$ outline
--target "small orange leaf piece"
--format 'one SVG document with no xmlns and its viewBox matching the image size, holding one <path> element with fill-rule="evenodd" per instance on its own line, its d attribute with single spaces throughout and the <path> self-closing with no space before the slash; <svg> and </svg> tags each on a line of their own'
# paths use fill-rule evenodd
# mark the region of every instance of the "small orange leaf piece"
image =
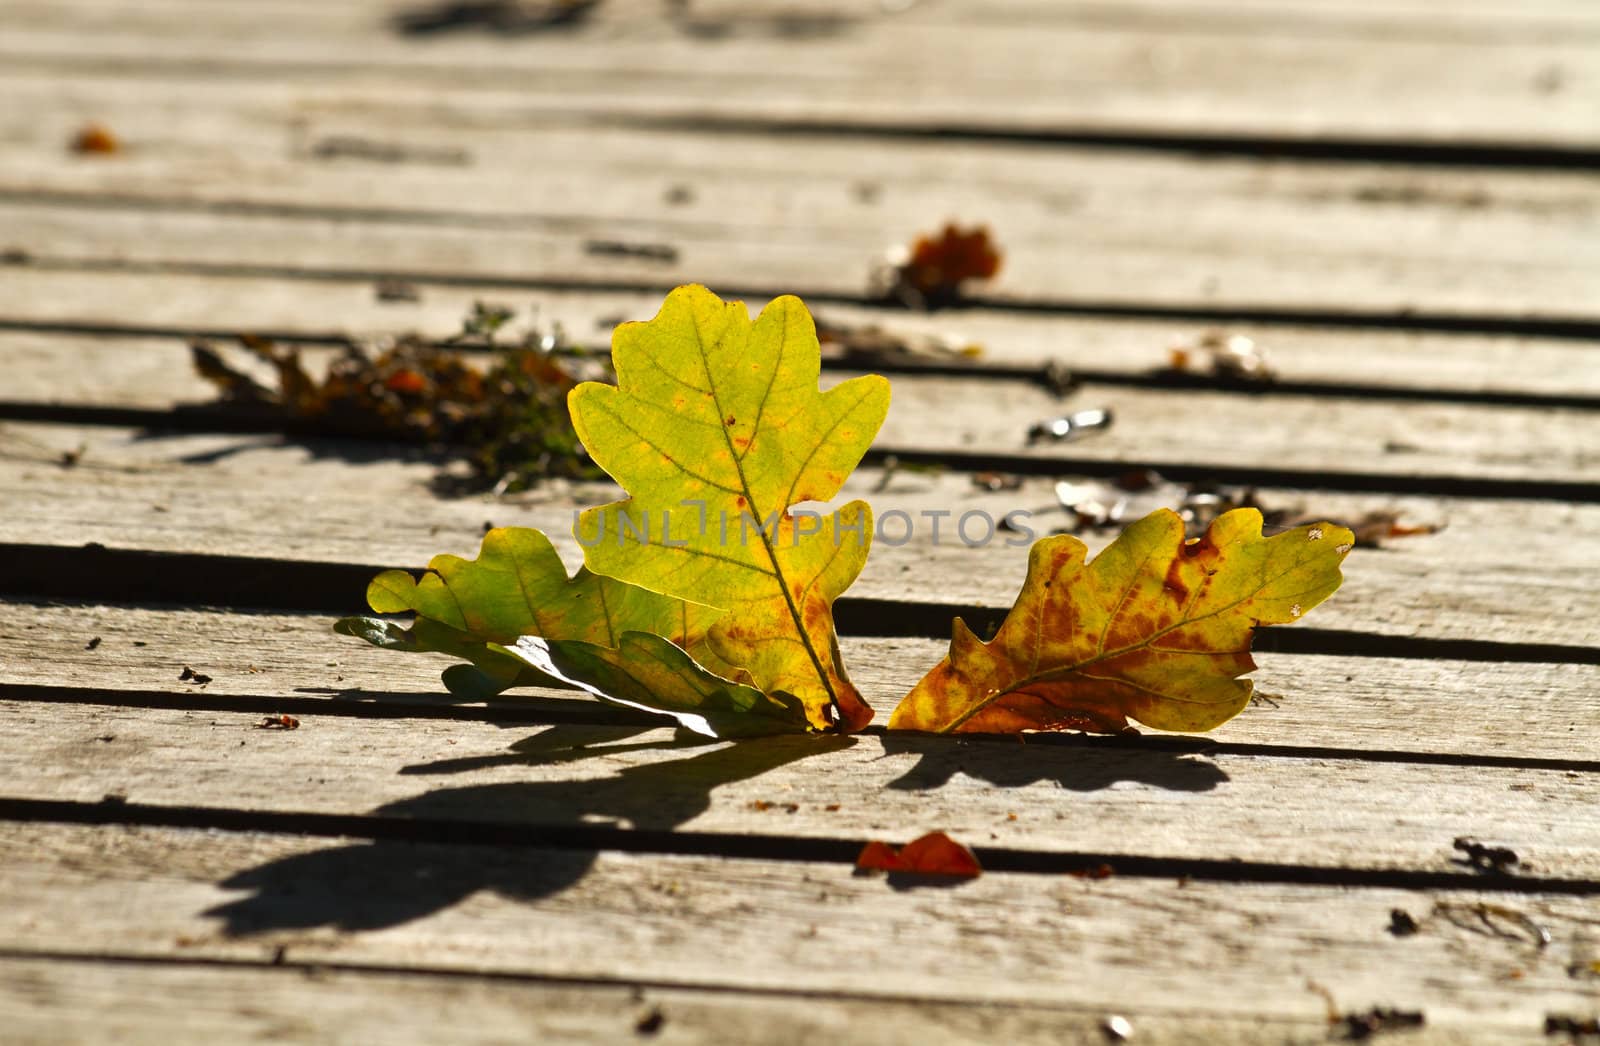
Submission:
<svg viewBox="0 0 1600 1046">
<path fill-rule="evenodd" d="M 71 146 L 74 151 L 81 154 L 112 154 L 120 151 L 120 142 L 110 129 L 98 123 L 90 123 L 80 129 L 74 137 Z"/>
<path fill-rule="evenodd" d="M 957 618 L 950 652 L 895 709 L 888 728 L 941 732 L 1011 733 L 1026 730 L 1077 730 L 1112 733 L 1129 730 L 1129 717 L 1161 730 L 1205 731 L 1229 720 L 1248 704 L 1253 684 L 1238 678 L 1256 667 L 1249 651 L 1256 625 L 1293 623 L 1335 591 L 1342 581 L 1340 565 L 1356 540 L 1347 528 L 1320 522 L 1264 538 L 1260 511 L 1246 508 L 1219 515 L 1203 537 L 1186 541 L 1182 518 L 1164 508 L 1131 525 L 1090 563 L 1084 543 L 1066 534 L 1035 542 L 1022 592 L 992 642 L 983 642 Z"/>
<path fill-rule="evenodd" d="M 938 238 L 919 236 L 903 269 L 905 282 L 924 295 L 934 298 L 953 295 L 965 280 L 991 278 L 999 272 L 1001 255 L 991 239 L 987 227 L 978 226 L 966 232 L 953 224 L 947 224 Z"/>
<path fill-rule="evenodd" d="M 932 832 L 915 839 L 898 850 L 888 844 L 878 841 L 869 842 L 857 857 L 856 866 L 858 870 L 974 878 L 982 874 L 982 868 L 972 851 L 942 832 Z"/>
</svg>

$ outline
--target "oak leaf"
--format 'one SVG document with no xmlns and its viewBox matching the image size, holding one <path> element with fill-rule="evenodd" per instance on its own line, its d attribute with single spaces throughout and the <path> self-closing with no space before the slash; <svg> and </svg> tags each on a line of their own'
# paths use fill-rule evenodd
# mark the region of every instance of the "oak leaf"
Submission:
<svg viewBox="0 0 1600 1046">
<path fill-rule="evenodd" d="M 1171 510 L 1161 509 L 1130 526 L 1090 563 L 1083 543 L 1067 534 L 1042 539 L 1031 548 L 1028 573 L 1018 600 L 992 641 L 982 642 L 957 618 L 950 652 L 895 709 L 888 727 L 926 731 L 1008 733 L 1027 729 L 1128 730 L 1128 718 L 1162 730 L 1203 731 L 1221 724 L 1246 707 L 1252 683 L 1237 678 L 1257 667 L 1249 652 L 1255 626 L 1294 622 L 1340 587 L 1340 564 L 1355 541 L 1349 530 L 1325 522 L 1262 537 L 1262 515 L 1255 509 L 1232 510 L 1215 519 L 1203 537 L 1185 540 L 1183 520 Z"/>
<path fill-rule="evenodd" d="M 857 500 L 828 515 L 791 513 L 800 502 L 829 502 L 859 462 L 884 419 L 890 398 L 887 380 L 870 374 L 819 392 L 820 354 L 812 318 L 797 298 L 785 296 L 771 302 L 753 323 L 741 302 L 724 302 L 701 286 L 673 290 L 653 321 L 620 325 L 612 337 L 617 386 L 585 382 L 568 395 L 574 426 L 592 457 L 631 497 L 581 514 L 576 530 L 590 571 L 728 612 L 708 629 L 709 644 L 721 657 L 746 669 L 756 687 L 770 694 L 790 694 L 802 701 L 814 729 L 858 729 L 871 719 L 871 710 L 845 675 L 834 632 L 831 604 L 854 580 L 866 560 L 872 528 L 870 508 Z"/>
<path fill-rule="evenodd" d="M 912 287 L 926 295 L 947 295 L 956 293 L 962 283 L 970 279 L 990 279 L 998 273 L 1001 262 L 1000 252 L 991 239 L 987 227 L 977 226 L 967 231 L 951 223 L 946 225 L 937 237 L 919 236 L 913 245 L 905 270 L 905 277 Z"/>
<path fill-rule="evenodd" d="M 707 630 L 721 612 L 594 574 L 582 568 L 571 578 L 546 535 L 529 528 L 496 528 L 486 534 L 477 560 L 436 555 L 420 580 L 401 570 L 382 573 L 368 585 L 368 602 L 377 613 L 413 613 L 417 617 L 409 628 L 381 618 L 355 617 L 339 620 L 334 629 L 385 648 L 450 654 L 472 662 L 445 670 L 445 686 L 462 698 L 483 698 L 513 686 L 572 684 L 622 703 L 673 714 L 688 707 L 725 728 L 717 736 L 805 729 L 804 715 L 778 698 L 754 702 L 741 684 L 749 676 L 717 655 L 707 641 Z M 517 641 L 530 636 L 576 645 L 567 662 L 601 664 L 599 684 L 574 668 L 552 670 L 516 652 Z M 729 691 L 729 708 L 751 710 L 773 721 L 729 726 L 709 696 L 720 689 Z M 585 650 L 591 646 L 600 651 L 619 649 L 636 657 L 631 682 L 608 664 L 612 657 Z M 640 679 L 655 680 L 657 693 L 638 688 Z M 605 692 L 624 683 L 625 694 Z M 649 633 L 645 639 L 631 639 L 635 633 Z"/>
</svg>

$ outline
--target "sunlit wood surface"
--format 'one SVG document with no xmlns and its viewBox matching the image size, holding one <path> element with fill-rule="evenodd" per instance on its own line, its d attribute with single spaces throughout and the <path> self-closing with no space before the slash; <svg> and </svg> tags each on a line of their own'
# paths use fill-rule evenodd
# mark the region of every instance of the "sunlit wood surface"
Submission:
<svg viewBox="0 0 1600 1046">
<path fill-rule="evenodd" d="M 1237 0 L 602 3 L 565 26 L 512 31 L 540 4 L 466 6 L 431 20 L 392 0 L 7 0 L 0 4 L 0 1040 L 8 1042 L 1107 1042 L 1317 1042 L 1351 1033 L 1334 1015 L 1388 1008 L 1425 1015 L 1399 1042 L 1545 1042 L 1546 1016 L 1596 1017 L 1600 1001 L 1600 10 L 1579 0 L 1468 4 Z M 330 632 L 374 570 L 474 552 L 487 524 L 541 526 L 575 566 L 572 509 L 608 497 L 601 485 L 558 485 L 519 499 L 436 496 L 437 460 L 413 447 L 256 431 L 194 408 L 213 396 L 189 366 L 188 340 L 254 332 L 300 344 L 314 365 L 351 338 L 451 334 L 472 301 L 502 301 L 591 343 L 689 280 L 755 305 L 793 291 L 831 322 L 958 336 L 984 351 L 930 373 L 902 367 L 877 453 L 846 488 L 884 510 L 1029 510 L 1056 527 L 1055 479 L 1144 468 L 1256 490 L 1262 502 L 1344 520 L 1384 511 L 1438 530 L 1355 550 L 1343 590 L 1305 624 L 1259 637 L 1258 703 L 1210 736 L 945 740 L 885 735 L 704 744 L 651 719 L 547 690 L 464 704 L 446 698 L 433 660 L 384 653 Z M 1022 580 L 1019 549 L 934 541 L 922 529 L 904 546 L 881 546 L 839 610 L 845 659 L 881 721 L 942 650 L 952 612 L 992 627 Z M 1003 272 L 961 307 L 925 315 L 873 302 L 868 278 L 883 252 L 949 220 L 987 224 L 1006 254 Z M 860 846 L 937 829 L 974 846 L 989 871 L 963 886 L 909 888 L 851 874 Z M 1254 389 L 1162 375 L 1170 347 L 1216 328 L 1254 338 L 1277 367 L 1277 385 Z M 1110 430 L 1071 444 L 1027 444 L 1034 423 L 1085 406 L 1113 410 Z M 1457 836 L 1516 850 L 1518 865 L 1497 875 L 1463 861 Z M 71 148 L 91 122 L 119 140 L 110 154 Z M 979 491 L 980 471 L 1023 473 L 1019 490 Z M 379 281 L 409 283 L 416 301 L 379 300 Z M 1396 908 L 1421 924 L 1411 937 L 1389 932 Z"/>
</svg>

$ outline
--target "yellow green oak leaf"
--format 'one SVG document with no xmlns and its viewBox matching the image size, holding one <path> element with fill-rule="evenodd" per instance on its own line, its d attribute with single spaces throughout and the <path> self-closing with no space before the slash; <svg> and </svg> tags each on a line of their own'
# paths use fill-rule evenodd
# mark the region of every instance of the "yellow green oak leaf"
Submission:
<svg viewBox="0 0 1600 1046">
<path fill-rule="evenodd" d="M 1066 535 L 1041 539 L 1031 547 L 1026 580 L 1013 608 L 991 642 L 982 642 L 957 618 L 949 653 L 894 710 L 889 729 L 993 733 L 1061 729 L 1107 732 L 1127 731 L 1129 718 L 1161 730 L 1205 731 L 1227 721 L 1247 706 L 1253 685 L 1237 677 L 1256 669 L 1249 650 L 1256 625 L 1293 623 L 1335 591 L 1342 581 L 1340 565 L 1355 542 L 1350 530 L 1325 522 L 1262 537 L 1262 515 L 1255 509 L 1235 509 L 1216 518 L 1202 538 L 1186 540 L 1183 521 L 1164 508 L 1131 525 L 1090 563 L 1083 542 Z"/>
<path fill-rule="evenodd" d="M 865 453 L 888 412 L 888 380 L 876 375 L 853 378 L 824 392 L 819 389 L 820 353 L 813 321 L 801 301 L 788 296 L 775 299 L 753 323 L 743 303 L 723 301 L 701 286 L 674 289 L 652 321 L 619 325 L 612 339 L 617 386 L 588 382 L 568 394 L 576 433 L 593 458 L 631 497 L 581 514 L 576 529 L 590 571 L 725 612 L 708 627 L 707 639 L 718 656 L 745 669 L 756 689 L 799 699 L 814 729 L 859 730 L 873 714 L 845 673 L 833 628 L 832 603 L 858 575 L 868 555 L 872 529 L 871 508 L 856 500 L 829 514 L 790 511 L 803 502 L 830 502 Z"/>
</svg>

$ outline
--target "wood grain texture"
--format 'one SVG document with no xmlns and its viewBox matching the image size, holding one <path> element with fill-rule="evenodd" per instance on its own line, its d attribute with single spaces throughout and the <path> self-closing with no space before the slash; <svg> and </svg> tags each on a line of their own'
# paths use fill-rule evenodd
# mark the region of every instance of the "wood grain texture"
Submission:
<svg viewBox="0 0 1600 1046">
<path fill-rule="evenodd" d="M 480 27 L 416 37 L 394 31 L 394 0 L 10 0 L 0 59 L 0 401 L 161 408 L 208 397 L 185 362 L 186 332 L 271 328 L 302 334 L 447 333 L 472 299 L 528 300 L 588 341 L 689 279 L 756 298 L 798 290 L 842 320 L 966 332 L 997 366 L 1053 362 L 1110 375 L 1061 402 L 1022 380 L 900 379 L 884 444 L 1279 475 L 1370 472 L 1365 491 L 1411 487 L 1404 496 L 1263 491 L 1335 519 L 1386 507 L 1446 530 L 1351 556 L 1346 587 L 1313 624 L 1365 636 L 1598 646 L 1594 504 L 1428 497 L 1455 480 L 1593 484 L 1600 447 L 1592 410 L 1457 403 L 1467 395 L 1599 395 L 1600 195 L 1587 171 L 1600 155 L 1600 10 L 1577 0 L 1291 0 L 1001 0 L 888 5 L 774 0 L 611 0 L 573 31 L 501 37 Z M 444 658 L 400 657 L 330 633 L 324 616 L 217 611 L 237 558 L 184 578 L 191 606 L 126 607 L 118 573 L 89 580 L 97 604 L 0 603 L 0 1038 L 34 1041 L 173 1040 L 1101 1042 L 1107 1014 L 1131 1017 L 1137 1042 L 1318 1042 L 1330 1036 L 1324 1005 L 1424 1009 L 1429 1026 L 1408 1042 L 1537 1042 L 1545 1013 L 1592 1014 L 1600 929 L 1591 892 L 1600 887 L 1600 666 L 1265 654 L 1258 703 L 1209 738 L 794 738 L 710 745 L 551 691 L 452 707 L 436 679 Z M 89 570 L 84 544 L 308 561 L 308 584 L 344 564 L 419 565 L 437 551 L 471 555 L 487 523 L 541 525 L 576 564 L 572 508 L 611 496 L 602 485 L 554 485 L 516 502 L 434 497 L 437 458 L 373 444 L 56 425 L 0 425 L 0 543 L 46 543 Z M 948 217 L 992 226 L 1008 255 L 984 307 L 924 317 L 860 307 L 875 258 Z M 854 594 L 889 600 L 1007 605 L 1020 578 L 1020 548 L 965 546 L 921 527 L 906 546 L 883 542 Z M 1136 378 L 1205 322 L 1244 316 L 1287 380 L 1346 386 L 1317 395 L 1157 390 Z M 1062 519 L 1043 475 L 1004 495 L 976 491 L 967 474 L 864 470 L 848 488 L 888 512 L 1037 510 L 1040 532 Z M 852 876 L 848 859 L 866 839 L 898 840 L 946 829 L 991 860 L 982 879 L 941 890 Z M 843 641 L 857 681 L 883 714 L 942 650 L 937 640 L 863 637 Z M 1085 405 L 1117 412 L 1105 438 L 1028 452 L 1031 423 Z M 1455 858 L 1462 834 L 1520 853 L 1511 878 L 1478 873 Z M 105 121 L 124 144 L 113 156 L 75 156 L 67 142 L 89 120 Z M 422 302 L 379 305 L 371 285 L 385 275 L 417 281 Z M 668 261 L 595 251 L 594 240 L 671 247 Z M 1104 861 L 1119 869 L 1105 880 L 1046 873 Z M 1415 937 L 1387 933 L 1393 908 L 1422 922 Z M 259 729 L 279 709 L 300 717 L 295 731 Z M 1365 403 L 1363 384 L 1419 395 Z"/>
<path fill-rule="evenodd" d="M 86 159 L 65 155 L 58 142 L 9 153 L 0 171 L 0 214 L 6 245 L 61 265 L 103 260 L 200 272 L 252 265 L 273 273 L 426 275 L 601 286 L 689 283 L 861 297 L 886 247 L 902 244 L 950 219 L 989 225 L 1006 256 L 994 284 L 969 289 L 990 301 L 1207 309 L 1278 309 L 1403 316 L 1408 314 L 1595 319 L 1600 195 L 1582 175 L 1391 168 L 1235 159 L 1210 160 L 993 144 L 955 149 L 948 142 L 883 142 L 866 151 L 854 140 L 689 135 L 573 128 L 496 134 L 494 141 L 430 145 L 499 157 L 492 165 L 353 165 L 264 157 L 248 138 L 233 156 L 212 156 L 217 148 L 130 144 L 128 155 Z M 678 252 L 674 259 L 596 256 L 589 242 L 660 243 Z M 665 202 L 681 186 L 693 197 L 678 206 Z"/>
<path fill-rule="evenodd" d="M 793 848 L 803 840 L 900 841 L 939 829 L 971 844 L 1040 853 L 1095 854 L 1112 864 L 1151 857 L 1176 876 L 1233 860 L 1318 869 L 1331 878 L 1383 872 L 1462 872 L 1451 841 L 1466 834 L 1516 849 L 1519 874 L 1584 882 L 1600 881 L 1600 773 L 1353 759 L 1332 752 L 1280 757 L 1223 750 L 1200 754 L 1111 745 L 1074 746 L 1009 739 L 962 741 L 891 734 L 839 738 L 787 737 L 708 744 L 667 729 L 559 726 L 533 728 L 464 721 L 303 716 L 293 731 L 261 730 L 261 715 L 6 701 L 0 708 L 0 749 L 13 753 L 0 777 L 0 797 L 95 804 L 111 793 L 133 804 L 267 813 L 355 815 L 464 825 L 452 839 L 473 839 L 471 826 L 614 827 L 659 832 L 778 836 Z"/>
<path fill-rule="evenodd" d="M 582 551 L 572 536 L 573 505 L 610 501 L 615 491 L 607 486 L 559 487 L 520 502 L 437 498 L 427 488 L 438 467 L 424 460 L 394 461 L 392 448 L 335 441 L 292 443 L 261 436 L 147 436 L 131 430 L 12 424 L 0 428 L 0 496 L 9 511 L 0 516 L 0 541 L 70 546 L 96 541 L 113 547 L 421 567 L 436 553 L 475 556 L 485 523 L 538 527 L 551 536 L 573 567 Z M 1319 626 L 1377 634 L 1593 645 L 1600 640 L 1591 535 L 1600 523 L 1600 509 L 1592 505 L 1415 497 L 1382 497 L 1263 491 L 1264 500 L 1322 516 L 1348 519 L 1378 508 L 1397 510 L 1410 522 L 1448 524 L 1437 534 L 1393 541 L 1383 550 L 1359 550 L 1346 566 L 1342 592 L 1316 611 Z M 1029 525 L 1042 535 L 1061 520 L 1048 482 L 1041 479 L 1006 494 L 980 494 L 965 475 L 899 474 L 879 492 L 881 474 L 863 469 L 846 484 L 845 497 L 868 497 L 880 516 L 897 508 L 912 517 L 914 540 L 900 546 L 880 540 L 851 595 L 1009 607 L 1021 582 L 1023 534 L 1009 534 L 974 548 L 951 538 L 949 516 L 935 545 L 930 512 L 1035 512 Z M 63 470 L 59 456 L 82 448 L 81 465 Z M 1088 534 L 1085 539 L 1096 551 L 1110 540 L 1110 534 Z M 350 610 L 360 610 L 361 592 L 352 590 Z"/>
<path fill-rule="evenodd" d="M 601 986 L 639 981 L 665 1011 L 664 1042 L 673 1032 L 673 989 L 720 986 L 735 1000 L 749 992 L 817 992 L 811 1020 L 852 1040 L 907 1042 L 889 1022 L 901 997 L 923 999 L 947 1023 L 939 1041 L 989 1040 L 1015 1026 L 1025 1037 L 1055 1030 L 1068 1042 L 1096 1042 L 1077 1021 L 1127 1013 L 1137 1033 L 1202 1042 L 1234 1020 L 1258 1021 L 1256 1042 L 1326 1042 L 1325 1002 L 1305 985 L 1315 980 L 1351 1011 L 1377 1005 L 1424 1008 L 1431 1031 L 1414 1041 L 1537 1041 L 1545 1010 L 1584 1010 L 1593 996 L 1563 971 L 1568 956 L 1594 942 L 1593 911 L 1571 900 L 1526 896 L 1515 905 L 1548 927 L 1555 940 L 1545 951 L 1433 917 L 1420 935 L 1397 941 L 1383 930 L 1396 906 L 1424 918 L 1437 899 L 1470 906 L 1481 895 L 1264 886 L 1223 887 L 1158 880 L 1085 880 L 991 873 L 953 889 L 892 890 L 881 879 L 852 877 L 847 866 L 434 846 L 165 830 L 8 825 L 0 833 L 6 873 L 0 880 L 0 932 L 26 950 L 268 962 L 280 946 L 291 969 L 383 966 L 401 977 L 406 968 L 593 979 Z M 593 1026 L 610 1027 L 616 1012 L 608 1005 L 589 1015 Z M 1045 1006 L 1068 1011 L 1037 1016 L 1045 1027 L 1028 1030 L 1029 1013 Z M 834 1001 L 882 1010 L 845 1010 L 857 1019 L 844 1026 Z M 257 974 L 270 1000 L 272 973 Z M 1009 1019 L 991 1007 L 1023 1008 Z M 789 1041 L 776 1029 L 761 1040 Z"/>
<path fill-rule="evenodd" d="M 1093 1046 L 1104 1041 L 1101 1026 L 1108 1015 L 1084 1008 L 874 998 L 802 997 L 777 990 L 742 992 L 627 984 L 624 976 L 610 976 L 607 983 L 576 983 L 515 972 L 493 977 L 464 976 L 455 971 L 343 968 L 338 963 L 287 961 L 279 967 L 246 962 L 212 963 L 206 956 L 218 949 L 191 945 L 167 955 L 134 959 L 69 956 L 0 958 L 0 1017 L 14 1046 L 116 1043 L 162 1046 L 178 1041 L 315 1041 L 462 1044 L 484 1046 L 527 1041 L 596 1044 L 629 1041 L 720 1044 L 732 1041 L 801 1044 L 831 1038 L 882 1046 L 905 1046 L 930 1041 L 980 1046 L 1002 1035 L 1007 1042 Z M 1140 1043 L 1186 1044 L 1222 1041 L 1254 1046 L 1323 1042 L 1325 1025 L 1315 1018 L 1266 1020 L 1147 1012 L 1134 1013 Z M 1491 1027 L 1472 1020 L 1476 1040 L 1499 1044 L 1528 1040 L 1509 1020 Z M 1449 1025 L 1407 1037 L 1418 1046 L 1449 1042 Z"/>
<path fill-rule="evenodd" d="M 27 650 L 27 658 L 7 660 L 4 682 L 9 685 L 80 688 L 79 700 L 94 704 L 182 702 L 222 710 L 238 707 L 241 698 L 270 711 L 338 714 L 356 705 L 402 716 L 450 705 L 465 717 L 492 713 L 612 722 L 609 708 L 568 691 L 523 689 L 488 703 L 458 702 L 445 694 L 437 673 L 452 661 L 440 655 L 401 656 L 332 633 L 329 617 L 103 605 L 51 605 L 0 602 L 0 649 Z M 1476 663 L 1437 660 L 1262 654 L 1254 679 L 1263 699 L 1206 737 L 1220 743 L 1323 748 L 1351 753 L 1399 751 L 1488 760 L 1594 760 L 1593 725 L 1600 722 L 1600 669 L 1594 666 Z M 946 652 L 945 640 L 842 636 L 840 643 L 850 675 L 883 723 L 898 700 Z M 213 677 L 203 689 L 179 680 L 183 666 Z"/>
<path fill-rule="evenodd" d="M 295 9 L 291 18 L 261 19 L 248 9 L 165 3 L 108 9 L 100 4 L 35 4 L 5 40 L 6 65 L 37 75 L 98 67 L 138 78 L 275 80 L 301 87 L 409 87 L 412 98 L 449 86 L 462 93 L 515 98 L 520 106 L 647 116 L 798 117 L 844 124 L 965 125 L 1013 131 L 1063 132 L 1130 129 L 1152 135 L 1257 135 L 1310 140 L 1355 136 L 1391 141 L 1498 141 L 1594 145 L 1594 16 L 1571 6 L 1517 14 L 1504 7 L 1465 18 L 1433 18 L 1418 7 L 1396 11 L 1369 6 L 1351 15 L 1325 4 L 1305 7 L 1074 4 L 985 6 L 921 4 L 892 16 L 839 5 L 806 18 L 770 5 L 699 4 L 684 18 L 663 17 L 662 5 L 641 2 L 610 7 L 577 31 L 507 37 L 471 31 L 408 39 L 388 31 L 386 8 Z"/>
<path fill-rule="evenodd" d="M 373 280 L 312 280 L 47 269 L 21 266 L 7 269 L 0 286 L 0 344 L 8 367 L 6 397 L 106 403 L 127 389 L 181 378 L 161 356 L 138 351 L 167 339 L 142 335 L 268 331 L 310 337 L 390 337 L 409 331 L 440 338 L 454 334 L 474 301 L 500 302 L 519 309 L 518 330 L 526 329 L 530 308 L 537 308 L 540 324 L 559 323 L 577 343 L 605 348 L 615 323 L 654 316 L 664 295 L 654 292 L 522 291 L 493 286 L 418 284 L 419 302 L 379 301 Z M 1362 384 L 1434 394 L 1495 392 L 1531 395 L 1600 395 L 1600 369 L 1587 342 L 1500 335 L 1445 334 L 1238 323 L 1225 329 L 1255 339 L 1283 381 Z M 1040 367 L 1053 362 L 1074 370 L 1138 373 L 1169 365 L 1168 348 L 1195 340 L 1210 327 L 1199 320 L 1141 320 L 1063 315 L 1041 316 L 982 309 L 948 310 L 932 315 L 812 301 L 814 312 L 825 321 L 907 335 L 931 335 L 982 347 L 979 365 Z M 746 297 L 753 309 L 767 299 Z M 149 372 L 134 379 L 132 367 Z"/>
<path fill-rule="evenodd" d="M 880 252 L 949 217 L 991 225 L 1008 256 L 992 292 L 1001 298 L 1349 309 L 1586 314 L 1583 289 L 1595 286 L 1597 191 L 1586 175 L 1231 158 L 1197 163 L 1190 157 L 1009 144 L 847 139 L 608 126 L 557 113 L 517 126 L 442 110 L 383 110 L 286 96 L 281 87 L 222 85 L 213 92 L 90 76 L 76 78 L 67 108 L 55 83 L 14 85 L 17 115 L 1 125 L 0 201 L 135 212 L 135 220 L 205 218 L 223 240 L 259 238 L 251 218 L 295 219 L 305 241 L 332 219 L 429 236 L 437 250 L 476 241 L 483 253 L 467 271 L 530 279 L 628 274 L 667 281 L 767 278 L 774 289 L 820 289 L 859 295 Z M 682 252 L 677 264 L 590 257 L 582 249 L 586 237 L 669 243 Z M 115 157 L 77 157 L 62 144 L 89 117 L 113 125 L 126 144 Z M 58 253 L 47 233 L 15 214 L 12 236 L 41 256 Z M 305 246 L 289 257 L 308 268 L 353 264 Z M 518 239 L 529 249 L 516 269 L 491 244 Z M 390 252 L 389 264 L 423 268 L 423 255 Z M 339 143 L 359 155 L 340 158 L 323 151 Z"/>
</svg>

